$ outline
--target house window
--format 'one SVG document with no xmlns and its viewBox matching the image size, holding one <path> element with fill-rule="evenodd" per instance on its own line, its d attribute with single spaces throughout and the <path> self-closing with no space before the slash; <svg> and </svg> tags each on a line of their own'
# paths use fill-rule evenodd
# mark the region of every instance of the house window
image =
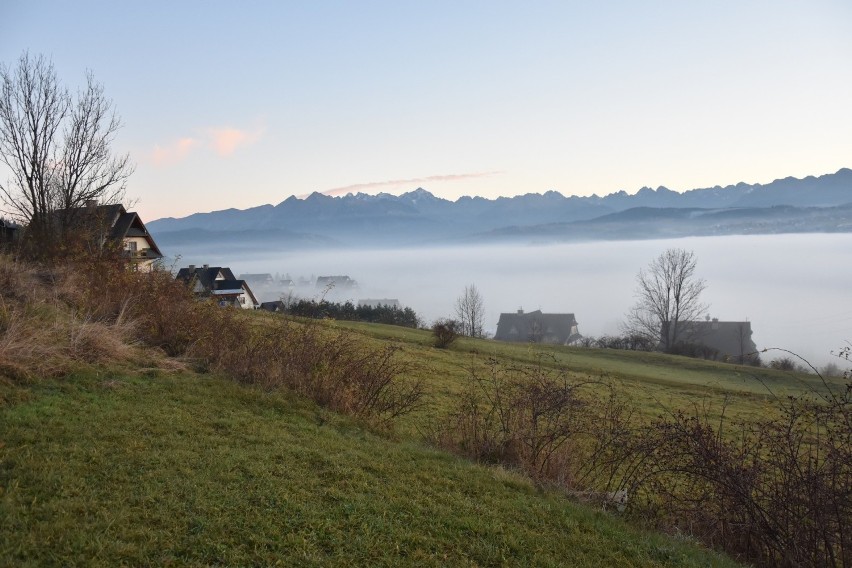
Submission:
<svg viewBox="0 0 852 568">
<path fill-rule="evenodd" d="M 124 245 L 125 250 L 126 250 L 133 253 L 137 252 L 137 243 L 134 241 L 126 241 Z"/>
</svg>

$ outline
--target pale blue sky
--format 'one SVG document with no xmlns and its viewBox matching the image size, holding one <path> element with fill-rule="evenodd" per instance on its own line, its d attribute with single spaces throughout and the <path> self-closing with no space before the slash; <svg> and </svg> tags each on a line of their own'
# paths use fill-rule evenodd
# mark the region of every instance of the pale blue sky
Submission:
<svg viewBox="0 0 852 568">
<path fill-rule="evenodd" d="M 0 0 L 0 61 L 10 64 L 25 50 L 50 56 L 66 84 L 78 86 L 89 68 L 103 85 L 125 123 L 116 149 L 130 152 L 138 167 L 127 189 L 144 219 L 279 202 L 292 195 L 341 190 L 400 193 L 421 186 L 451 200 L 468 193 L 490 197 L 551 190 L 581 195 L 662 185 L 678 190 L 744 181 L 765 183 L 779 177 L 825 174 L 852 165 L 852 3 L 845 1 L 681 2 L 377 2 L 54 2 Z"/>
</svg>

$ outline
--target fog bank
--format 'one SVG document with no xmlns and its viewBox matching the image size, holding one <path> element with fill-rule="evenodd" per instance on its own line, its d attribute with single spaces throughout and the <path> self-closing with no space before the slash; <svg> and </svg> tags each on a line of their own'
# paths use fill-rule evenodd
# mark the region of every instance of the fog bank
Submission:
<svg viewBox="0 0 852 568">
<path fill-rule="evenodd" d="M 625 313 L 633 304 L 636 273 L 667 248 L 678 247 L 694 251 L 698 261 L 698 275 L 709 283 L 702 299 L 711 306 L 708 315 L 723 320 L 750 320 L 758 348 L 778 347 L 794 351 L 820 366 L 832 359 L 829 353 L 852 339 L 852 303 L 848 297 L 852 274 L 852 234 L 792 234 L 784 235 L 707 237 L 666 240 L 599 242 L 532 246 L 512 245 L 438 248 L 252 253 L 206 250 L 197 246 L 181 251 L 181 266 L 191 263 L 230 266 L 235 273 L 280 273 L 294 278 L 346 274 L 359 282 L 359 290 L 332 294 L 332 299 L 393 298 L 414 309 L 426 322 L 453 314 L 454 302 L 468 284 L 476 284 L 486 303 L 486 331 L 494 332 L 500 313 L 519 310 L 575 313 L 582 335 L 617 334 Z M 321 291 L 310 289 L 301 296 L 320 297 Z M 762 355 L 765 361 L 785 355 L 779 352 Z"/>
</svg>

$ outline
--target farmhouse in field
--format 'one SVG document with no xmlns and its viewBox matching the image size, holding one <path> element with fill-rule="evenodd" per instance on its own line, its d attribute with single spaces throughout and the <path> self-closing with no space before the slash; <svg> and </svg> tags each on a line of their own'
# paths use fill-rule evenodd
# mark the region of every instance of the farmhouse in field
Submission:
<svg viewBox="0 0 852 568">
<path fill-rule="evenodd" d="M 681 354 L 717 360 L 728 360 L 732 362 L 745 363 L 755 356 L 757 349 L 752 337 L 751 323 L 747 321 L 720 321 L 716 318 L 708 318 L 704 321 L 694 321 L 678 322 L 675 340 L 672 351 Z M 661 326 L 661 345 L 666 333 L 674 333 L 668 321 Z"/>
<path fill-rule="evenodd" d="M 214 299 L 221 306 L 231 306 L 246 309 L 254 309 L 258 308 L 258 302 L 247 282 L 234 277 L 233 272 L 228 267 L 212 267 L 206 264 L 199 268 L 192 264 L 185 268 L 181 268 L 175 278 L 186 283 L 198 297 Z"/>
<path fill-rule="evenodd" d="M 564 345 L 570 344 L 581 337 L 578 331 L 578 324 L 573 313 L 557 314 L 543 313 L 539 310 L 526 313 L 521 309 L 514 313 L 501 313 L 494 339 L 505 341 L 542 343 Z"/>
</svg>

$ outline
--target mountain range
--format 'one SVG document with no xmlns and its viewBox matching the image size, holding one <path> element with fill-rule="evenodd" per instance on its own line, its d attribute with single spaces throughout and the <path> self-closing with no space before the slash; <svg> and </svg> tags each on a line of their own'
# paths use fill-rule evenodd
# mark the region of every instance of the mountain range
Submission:
<svg viewBox="0 0 852 568">
<path fill-rule="evenodd" d="M 852 232 L 852 169 L 844 168 L 835 173 L 800 179 L 789 177 L 766 184 L 740 184 L 675 192 L 664 187 L 642 188 L 633 195 L 622 190 L 605 196 L 567 197 L 555 191 L 491 199 L 464 196 L 454 201 L 440 198 L 421 188 L 396 196 L 385 193 L 370 195 L 360 193 L 337 197 L 314 193 L 303 199 L 290 197 L 277 205 L 266 205 L 243 210 L 231 209 L 152 221 L 146 225 L 163 247 L 173 248 L 203 242 L 231 248 L 278 247 L 381 246 L 507 241 L 534 242 L 608 239 L 665 238 L 702 235 L 787 233 L 792 232 Z"/>
</svg>

